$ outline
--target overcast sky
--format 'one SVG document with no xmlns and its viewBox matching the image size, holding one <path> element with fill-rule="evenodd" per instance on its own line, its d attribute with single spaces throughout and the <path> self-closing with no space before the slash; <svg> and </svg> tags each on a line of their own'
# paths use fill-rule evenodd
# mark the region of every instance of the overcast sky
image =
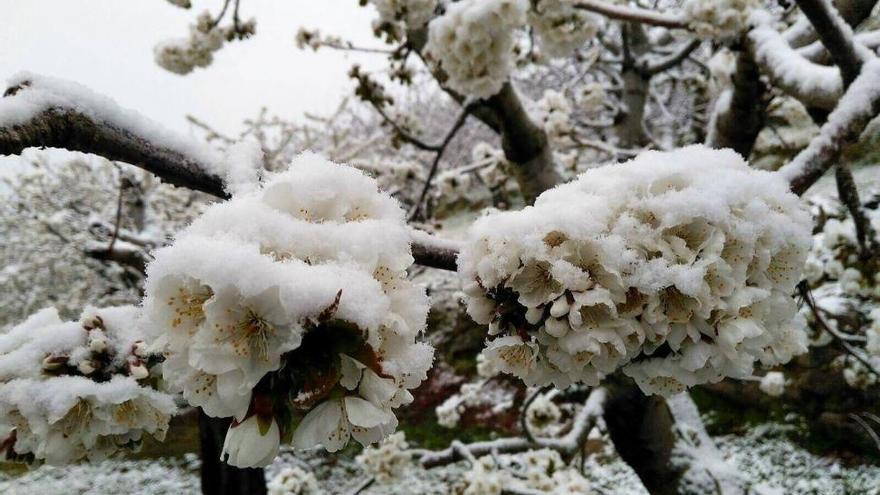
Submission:
<svg viewBox="0 0 880 495">
<path fill-rule="evenodd" d="M 188 26 L 202 10 L 208 9 L 217 14 L 223 0 L 193 0 L 193 10 L 182 10 L 163 0 L 0 0 L 3 23 L 0 33 L 0 80 L 4 81 L 16 72 L 23 70 L 74 80 L 115 99 L 122 106 L 134 109 L 174 129 L 189 131 L 184 115 L 193 114 L 227 132 L 235 132 L 244 118 L 255 115 L 262 105 L 285 118 L 295 119 L 307 112 L 328 113 L 352 86 L 346 74 L 353 61 L 373 68 L 382 63 L 381 56 L 359 55 L 323 50 L 317 53 L 297 49 L 293 39 L 301 26 L 341 35 L 362 45 L 379 43 L 372 37 L 370 23 L 375 14 L 371 8 L 360 8 L 356 0 L 242 0 L 242 18 L 257 17 L 257 35 L 249 40 L 231 43 L 218 52 L 212 65 L 185 76 L 168 73 L 153 62 L 153 46 L 163 39 L 187 36 Z"/>
</svg>

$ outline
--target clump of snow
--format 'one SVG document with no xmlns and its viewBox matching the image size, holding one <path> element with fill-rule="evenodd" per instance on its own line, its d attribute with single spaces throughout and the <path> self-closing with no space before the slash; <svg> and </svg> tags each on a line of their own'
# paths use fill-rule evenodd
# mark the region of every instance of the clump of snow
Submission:
<svg viewBox="0 0 880 495">
<path fill-rule="evenodd" d="M 499 92 L 514 67 L 514 31 L 525 25 L 528 2 L 524 0 L 465 0 L 448 5 L 445 14 L 429 22 L 429 33 L 425 52 L 429 60 L 448 76 L 447 85 L 456 91 L 479 98 L 487 98 Z"/>
<path fill-rule="evenodd" d="M 761 378 L 759 385 L 759 389 L 766 394 L 772 397 L 779 397 L 784 394 L 786 382 L 785 375 L 781 372 L 769 372 Z"/>
<path fill-rule="evenodd" d="M 157 336 L 167 357 L 162 369 L 166 381 L 209 415 L 236 418 L 223 449 L 228 462 L 239 466 L 266 465 L 278 452 L 279 438 L 290 437 L 297 449 L 321 445 L 332 453 L 344 447 L 352 436 L 363 444 L 373 443 L 393 432 L 398 422 L 391 410 L 413 400 L 409 390 L 420 384 L 432 362 L 433 348 L 416 340 L 425 328 L 428 304 L 424 289 L 407 280 L 407 269 L 413 262 L 404 212 L 395 200 L 378 190 L 376 181 L 355 168 L 335 164 L 315 154 L 304 154 L 295 159 L 287 171 L 269 176 L 262 187 L 235 195 L 229 202 L 212 206 L 168 247 L 159 250 L 148 268 L 144 309 L 150 333 Z M 271 397 L 289 397 L 288 401 L 273 401 Z"/>
<path fill-rule="evenodd" d="M 531 3 L 531 7 L 528 13 L 528 22 L 534 29 L 539 39 L 541 48 L 544 53 L 552 57 L 565 57 L 584 45 L 586 41 L 596 36 L 599 29 L 599 18 L 595 15 L 583 10 L 575 9 L 570 1 L 560 0 L 539 0 Z"/>
<path fill-rule="evenodd" d="M 171 416 L 176 410 L 172 397 L 150 388 L 148 364 L 153 360 L 142 341 L 137 340 L 135 329 L 138 309 L 133 306 L 101 309 L 87 308 L 79 322 L 62 322 L 53 308 L 40 311 L 21 324 L 0 335 L 0 430 L 6 438 L 0 444 L 8 458 L 45 461 L 50 464 L 63 464 L 82 459 L 101 460 L 120 450 L 136 449 L 145 434 L 163 440 Z"/>
<path fill-rule="evenodd" d="M 790 295 L 799 279 L 810 242 L 811 218 L 797 197 L 789 192 L 787 183 L 777 175 L 751 169 L 735 152 L 694 146 L 671 152 L 647 152 L 625 164 L 605 166 L 585 172 L 577 180 L 541 194 L 534 206 L 518 212 L 493 213 L 475 222 L 458 262 L 468 298 L 468 312 L 476 322 L 489 325 L 490 339 L 482 353 L 500 371 L 516 375 L 532 386 L 552 383 L 561 388 L 577 381 L 592 385 L 621 367 L 647 393 L 673 394 L 700 383 L 715 382 L 725 377 L 750 377 L 755 361 L 768 365 L 782 363 L 805 350 L 806 337 L 795 317 L 798 308 Z"/>
<path fill-rule="evenodd" d="M 686 0 L 682 6 L 684 14 L 689 23 L 699 36 L 722 41 L 736 41 L 745 31 L 748 26 L 749 14 L 761 5 L 758 0 Z"/>
</svg>

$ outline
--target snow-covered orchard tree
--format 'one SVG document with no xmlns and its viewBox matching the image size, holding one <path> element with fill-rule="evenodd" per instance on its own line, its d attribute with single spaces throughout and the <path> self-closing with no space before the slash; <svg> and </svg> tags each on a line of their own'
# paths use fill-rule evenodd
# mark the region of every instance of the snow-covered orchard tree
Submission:
<svg viewBox="0 0 880 495">
<path fill-rule="evenodd" d="M 592 493 L 583 472 L 589 435 L 604 432 L 650 493 L 770 493 L 725 464 L 686 390 L 694 386 L 751 381 L 770 397 L 784 396 L 789 382 L 777 369 L 755 377 L 756 368 L 780 367 L 815 346 L 838 343 L 837 366 L 850 387 L 874 386 L 880 352 L 877 302 L 880 256 L 876 197 L 863 202 L 846 156 L 880 112 L 880 38 L 871 29 L 875 0 L 800 0 L 789 6 L 755 0 L 637 2 L 601 0 L 369 0 L 360 3 L 375 10 L 374 33 L 386 47 L 359 47 L 333 34 L 302 30 L 295 37 L 300 48 L 362 51 L 389 58 L 386 71 L 371 73 L 354 66 L 355 94 L 364 105 L 321 122 L 319 133 L 259 114 L 240 139 L 225 137 L 193 118 L 215 147 L 181 137 L 76 84 L 28 73 L 13 76 L 0 103 L 0 154 L 19 154 L 31 147 L 58 147 L 140 167 L 139 175 L 117 164 L 118 192 L 100 186 L 78 198 L 52 198 L 51 187 L 62 175 L 21 174 L 12 205 L 47 235 L 108 265 L 95 265 L 110 286 L 100 294 L 66 278 L 56 291 L 80 291 L 59 305 L 73 316 L 75 303 L 117 304 L 107 293 L 145 291 L 137 306 L 85 309 L 79 321 L 64 323 L 53 309 L 44 309 L 0 334 L 0 425 L 6 457 L 50 464 L 98 458 L 136 447 L 145 434 L 161 439 L 179 401 L 225 422 L 207 423 L 203 442 L 209 493 L 264 493 L 263 472 L 219 468 L 215 460 L 240 468 L 269 466 L 283 445 L 337 452 L 353 441 L 368 446 L 358 458 L 370 476 L 362 485 L 390 483 L 402 472 L 464 461 L 469 465 L 458 485 L 462 493 Z M 479 377 L 437 407 L 439 423 L 453 428 L 475 403 L 518 410 L 519 435 L 435 450 L 412 449 L 395 427 L 434 364 L 435 350 L 424 337 L 430 307 L 454 310 L 459 293 L 480 332 Z M 200 13 L 185 38 L 158 43 L 154 56 L 159 66 L 180 75 L 207 68 L 224 44 L 258 36 L 258 19 L 243 21 L 244 0 L 223 0 L 218 14 Z M 29 311 L 66 295 L 30 291 L 27 272 L 53 251 L 20 254 L 13 243 L 3 247 L 3 283 Z M 815 121 L 782 164 L 762 159 L 793 130 L 791 113 Z M 317 489 L 312 473 L 288 468 L 269 484 L 273 493 L 308 493 Z M 832 167 L 839 197 L 834 206 L 799 198 Z M 512 375 L 528 387 L 500 401 L 490 390 L 497 374 Z M 97 213 L 73 228 L 50 210 L 76 211 L 79 204 Z M 90 226 L 107 245 L 81 248 Z M 146 172 L 177 188 L 172 192 L 148 182 Z M 376 135 L 369 123 L 379 121 L 389 133 Z M 90 175 L 110 170 L 79 164 Z M 187 190 L 218 198 L 211 205 Z M 21 232 L 9 221 L 1 232 Z M 298 151 L 315 148 L 331 158 Z"/>
</svg>

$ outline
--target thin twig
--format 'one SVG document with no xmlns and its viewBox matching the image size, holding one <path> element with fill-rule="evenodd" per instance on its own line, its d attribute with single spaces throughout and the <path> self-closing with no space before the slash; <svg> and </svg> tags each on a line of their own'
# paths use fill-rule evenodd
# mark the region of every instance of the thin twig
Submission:
<svg viewBox="0 0 880 495">
<path fill-rule="evenodd" d="M 845 339 L 840 336 L 837 331 L 831 328 L 824 319 L 814 300 L 808 285 L 804 280 L 797 286 L 801 296 L 812 312 L 816 321 L 824 331 L 825 331 L 836 341 L 841 345 L 845 352 L 857 360 L 876 376 L 880 378 L 880 372 Z"/>
<path fill-rule="evenodd" d="M 880 437 L 872 427 L 866 422 L 856 414 L 851 413 L 847 415 L 863 428 L 873 441 L 879 452 L 880 450 Z"/>
<path fill-rule="evenodd" d="M 108 254 L 112 253 L 119 234 L 123 207 L 123 198 L 126 179 L 122 175 L 120 170 L 120 178 L 119 191 L 117 201 L 117 206 L 115 218 L 115 222 L 110 241 L 106 250 Z"/>
<path fill-rule="evenodd" d="M 679 51 L 667 57 L 646 65 L 640 70 L 644 75 L 652 76 L 672 68 L 678 65 L 686 59 L 702 44 L 702 40 L 698 39 L 694 39 L 688 43 Z"/>
<path fill-rule="evenodd" d="M 375 102 L 369 101 L 385 122 L 392 126 L 393 129 L 402 140 L 422 150 L 436 152 L 440 150 L 440 145 L 435 145 L 429 144 L 414 136 L 407 131 L 401 126 L 385 112 L 381 105 Z"/>
<path fill-rule="evenodd" d="M 358 495 L 371 486 L 375 482 L 375 478 L 371 476 L 363 481 L 348 494 L 351 495 Z"/>
<path fill-rule="evenodd" d="M 472 103 L 466 101 L 460 114 L 444 138 L 437 150 L 418 200 L 414 203 L 409 213 L 408 218 L 411 222 L 418 216 L 431 185 L 432 180 L 435 175 L 444 152 L 451 141 L 464 124 L 472 109 Z"/>
</svg>

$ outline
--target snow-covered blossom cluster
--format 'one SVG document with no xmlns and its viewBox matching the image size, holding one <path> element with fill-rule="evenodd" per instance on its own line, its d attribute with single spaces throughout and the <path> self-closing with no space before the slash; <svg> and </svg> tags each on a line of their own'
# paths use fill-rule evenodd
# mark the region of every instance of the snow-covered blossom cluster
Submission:
<svg viewBox="0 0 880 495">
<path fill-rule="evenodd" d="M 540 47 L 546 55 L 553 57 L 562 57 L 567 56 L 597 34 L 599 27 L 599 18 L 593 14 L 583 10 L 575 9 L 571 1 L 561 0 L 539 0 L 531 2 L 532 6 L 528 13 L 529 24 L 533 27 L 540 40 Z"/>
<path fill-rule="evenodd" d="M 479 98 L 486 98 L 498 93 L 514 67 L 514 31 L 525 25 L 528 2 L 524 0 L 463 0 L 449 5 L 446 13 L 430 22 L 428 40 L 425 51 L 429 59 L 448 76 L 447 85 L 456 91 Z"/>
<path fill-rule="evenodd" d="M 462 494 L 467 495 L 499 495 L 508 491 L 513 492 L 568 494 L 588 495 L 594 493 L 588 480 L 575 469 L 566 465 L 559 453 L 554 450 L 543 449 L 529 451 L 516 455 L 485 456 L 475 460 L 470 470 L 464 473 L 463 480 L 465 485 Z"/>
<path fill-rule="evenodd" d="M 410 29 L 420 28 L 429 22 L 432 18 L 438 2 L 437 0 L 370 0 L 378 12 L 382 22 L 390 23 L 403 22 Z"/>
<path fill-rule="evenodd" d="M 572 110 L 571 105 L 567 97 L 562 93 L 552 90 L 546 90 L 541 99 L 536 103 L 537 110 L 535 113 L 542 123 L 545 130 L 550 137 L 557 137 L 567 135 L 572 131 L 571 114 Z"/>
<path fill-rule="evenodd" d="M 403 432 L 398 432 L 391 435 L 378 445 L 374 447 L 367 447 L 356 457 L 356 461 L 364 470 L 367 474 L 374 477 L 378 483 L 387 483 L 401 475 L 407 468 L 412 466 L 412 453 L 408 451 L 409 447 Z"/>
<path fill-rule="evenodd" d="M 805 274 L 821 321 L 832 331 L 846 338 L 853 335 L 866 338 L 864 346 L 855 350 L 875 368 L 880 368 L 880 300 L 880 274 L 876 273 L 871 256 L 865 256 L 857 238 L 855 225 L 846 208 L 837 201 L 815 196 L 812 200 L 817 227 L 812 248 L 806 260 Z M 841 355 L 834 361 L 833 367 L 841 371 L 849 386 L 862 389 L 874 385 L 878 377 L 862 362 L 852 356 Z M 880 229 L 880 194 L 874 191 L 868 193 L 861 208 L 868 220 L 875 236 Z M 804 307 L 803 311 L 814 332 L 813 346 L 825 345 L 832 340 L 809 307 Z M 866 239 L 867 248 L 871 251 L 871 239 Z"/>
<path fill-rule="evenodd" d="M 156 45 L 154 49 L 154 57 L 157 64 L 168 71 L 181 75 L 190 73 L 197 67 L 205 68 L 213 62 L 213 56 L 223 45 L 227 41 L 237 37 L 247 37 L 255 31 L 255 21 L 251 20 L 224 28 L 219 26 L 209 12 L 205 11 L 198 16 L 195 24 L 190 25 L 188 37 L 164 41 Z"/>
<path fill-rule="evenodd" d="M 176 410 L 172 397 L 150 387 L 148 365 L 156 363 L 143 342 L 138 340 L 136 327 L 137 307 L 118 307 L 102 309 L 87 308 L 78 322 L 63 322 L 54 308 L 44 309 L 0 335 L 0 451 L 5 451 L 8 459 L 45 461 L 50 464 L 63 464 L 82 459 L 101 460 L 120 450 L 137 448 L 145 434 L 163 440 L 171 416 Z"/>
<path fill-rule="evenodd" d="M 317 479 L 313 473 L 297 466 L 283 468 L 272 480 L 267 483 L 267 490 L 269 495 L 317 495 L 322 493 Z"/>
<path fill-rule="evenodd" d="M 589 170 L 574 181 L 541 194 L 534 207 L 486 216 L 475 223 L 458 262 L 468 298 L 468 312 L 476 322 L 489 325 L 490 338 L 483 352 L 499 371 L 517 375 L 529 385 L 554 384 L 560 388 L 576 382 L 595 385 L 607 374 L 621 368 L 647 393 L 671 394 L 700 383 L 715 382 L 725 377 L 750 377 L 755 361 L 768 365 L 781 364 L 805 349 L 805 334 L 794 319 L 798 309 L 791 296 L 810 246 L 810 216 L 784 180 L 767 172 L 752 170 L 735 152 L 694 146 L 670 152 L 647 152 L 626 163 Z"/>
<path fill-rule="evenodd" d="M 684 14 L 691 26 L 699 36 L 727 42 L 736 40 L 747 30 L 749 17 L 752 11 L 760 6 L 759 0 L 686 0 L 682 6 Z"/>
<path fill-rule="evenodd" d="M 378 190 L 376 182 L 357 169 L 332 163 L 312 153 L 296 157 L 288 171 L 269 176 L 263 186 L 210 208 L 167 247 L 157 251 L 148 271 L 144 312 L 166 353 L 162 376 L 190 402 L 212 416 L 235 418 L 223 450 L 228 462 L 238 466 L 266 465 L 276 456 L 281 438 L 291 440 L 298 449 L 321 445 L 332 453 L 344 447 L 351 437 L 366 445 L 389 435 L 398 424 L 392 410 L 413 400 L 409 390 L 423 381 L 432 362 L 433 348 L 415 341 L 425 326 L 428 304 L 424 289 L 407 281 L 407 269 L 413 262 L 404 214 L 396 201 Z"/>
</svg>

